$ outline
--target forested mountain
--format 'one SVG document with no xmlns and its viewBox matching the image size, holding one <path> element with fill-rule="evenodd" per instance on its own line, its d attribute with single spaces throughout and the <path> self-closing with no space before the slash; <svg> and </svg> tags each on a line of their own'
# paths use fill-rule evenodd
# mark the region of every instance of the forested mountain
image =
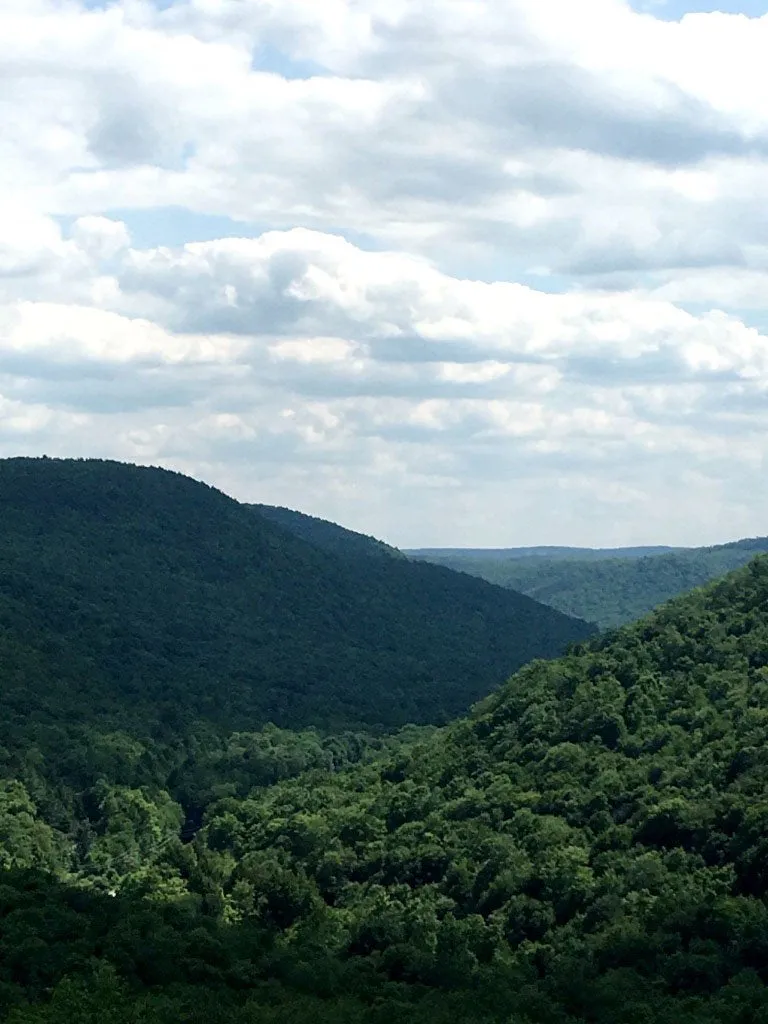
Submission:
<svg viewBox="0 0 768 1024">
<path fill-rule="evenodd" d="M 0 461 L 0 656 L 3 668 L 1 737 L 33 722 L 53 728 L 89 720 L 150 735 L 164 731 L 175 736 L 200 718 L 227 728 L 254 728 L 269 721 L 288 726 L 402 725 L 411 722 L 445 721 L 491 690 L 531 657 L 553 655 L 590 632 L 587 626 L 526 598 L 443 568 L 396 558 L 342 559 L 312 545 L 210 487 L 168 471 L 97 461 L 13 459 Z"/>
<path fill-rule="evenodd" d="M 757 554 L 768 551 L 768 537 L 743 540 L 719 546 L 676 550 L 638 557 L 638 549 L 631 549 L 620 558 L 604 557 L 605 552 L 594 551 L 587 556 L 573 555 L 580 549 L 560 549 L 556 555 L 520 555 L 521 551 L 546 551 L 546 549 L 512 549 L 507 557 L 503 551 L 472 551 L 468 549 L 422 554 L 418 557 L 473 575 L 526 594 L 567 614 L 585 619 L 605 629 L 633 621 L 669 599 L 708 582 L 745 564 Z"/>
<path fill-rule="evenodd" d="M 286 508 L 255 503 L 251 507 L 262 515 L 315 546 L 334 554 L 344 557 L 388 557 L 402 559 L 406 557 L 401 551 L 375 538 L 349 530 L 329 521 Z"/>
<path fill-rule="evenodd" d="M 375 752 L 325 766 L 313 758 L 310 734 L 292 742 L 278 733 L 233 743 L 219 758 L 220 792 L 208 791 L 202 829 L 191 843 L 144 838 L 149 821 L 159 837 L 173 828 L 173 802 L 156 791 L 105 787 L 86 803 L 96 836 L 79 837 L 83 847 L 141 834 L 145 863 L 115 882 L 115 897 L 61 876 L 66 838 L 17 783 L 6 783 L 0 799 L 0 832 L 16 866 L 0 882 L 0 1003 L 12 1024 L 170 1024 L 179 1020 L 213 1024 L 456 1024 L 763 1024 L 768 1018 L 768 558 L 759 558 L 724 580 L 664 606 L 643 621 L 582 645 L 557 661 L 530 663 L 464 720 L 432 733 L 402 735 Z M 248 749 L 267 763 L 305 749 L 310 770 L 247 790 Z M 25 868 L 45 855 L 60 881 Z"/>
</svg>

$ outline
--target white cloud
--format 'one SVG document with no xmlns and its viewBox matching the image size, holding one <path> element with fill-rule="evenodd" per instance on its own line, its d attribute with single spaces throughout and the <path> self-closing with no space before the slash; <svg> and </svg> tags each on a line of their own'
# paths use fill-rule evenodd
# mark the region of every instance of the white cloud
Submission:
<svg viewBox="0 0 768 1024">
<path fill-rule="evenodd" d="M 663 23 L 616 0 L 178 0 L 162 7 L 138 0 L 88 10 L 77 0 L 5 0 L 0 9 L 0 452 L 94 453 L 167 463 L 208 478 L 245 497 L 294 504 L 405 543 L 605 542 L 714 540 L 763 531 L 768 382 L 768 106 L 768 20 L 709 14 Z M 188 211 L 188 244 L 143 245 L 133 213 L 171 206 Z M 230 216 L 252 237 L 196 241 L 194 213 Z"/>
<path fill-rule="evenodd" d="M 427 541 L 429 529 L 457 542 L 460 521 L 477 531 L 483 514 L 492 530 L 494 500 L 505 480 L 513 533 L 535 539 L 554 513 L 525 522 L 514 511 L 520 486 L 540 502 L 548 488 L 591 479 L 598 495 L 578 539 L 635 529 L 637 507 L 620 496 L 658 494 L 657 466 L 682 475 L 696 471 L 704 482 L 686 495 L 692 503 L 723 474 L 737 483 L 753 475 L 768 450 L 768 338 L 725 313 L 692 314 L 658 298 L 612 293 L 549 295 L 515 283 L 487 283 L 449 277 L 419 258 L 393 252 L 367 253 L 336 236 L 301 230 L 154 250 L 129 249 L 122 225 L 90 220 L 75 224 L 71 239 L 58 240 L 70 260 L 84 246 L 94 280 L 103 280 L 98 255 L 111 266 L 113 291 L 102 293 L 102 303 L 8 302 L 0 313 L 0 394 L 44 425 L 46 417 L 75 417 L 81 436 L 101 437 L 100 452 L 196 469 L 246 497 L 288 501 L 315 474 L 323 513 L 335 510 L 332 496 L 358 484 L 360 516 L 401 541 Z M 425 521 L 417 509 L 463 491 L 464 520 Z M 672 519 L 681 530 L 694 505 L 683 500 Z M 63 444 L 73 444 L 73 429 L 63 432 Z"/>
<path fill-rule="evenodd" d="M 237 352 L 239 344 L 227 338 L 169 334 L 157 325 L 141 319 L 129 319 L 108 311 L 79 306 L 25 302 L 2 309 L 2 354 L 43 354 L 53 362 L 67 363 L 72 361 L 91 360 L 109 364 L 152 361 L 160 364 L 190 362 L 217 362 Z"/>
<path fill-rule="evenodd" d="M 245 335 L 309 332 L 315 335 L 332 326 L 337 336 L 364 346 L 374 359 L 387 360 L 391 341 L 406 363 L 423 358 L 424 346 L 433 345 L 431 361 L 450 362 L 455 348 L 462 354 L 458 361 L 481 361 L 491 354 L 524 364 L 532 360 L 567 366 L 584 359 L 593 360 L 591 373 L 597 381 L 622 369 L 649 365 L 683 380 L 713 373 L 764 379 L 768 374 L 768 350 L 763 337 L 736 318 L 715 310 L 697 317 L 666 301 L 631 294 L 591 293 L 547 294 L 516 283 L 489 283 L 451 278 L 420 259 L 396 253 L 364 252 L 340 238 L 302 230 L 282 233 L 272 232 L 255 239 L 232 239 L 190 244 L 178 250 L 130 251 L 121 281 L 124 301 L 130 305 L 132 295 L 165 304 L 158 316 L 174 329 L 188 330 L 222 329 Z M 274 349 L 288 359 L 337 363 L 353 353 L 353 347 L 316 339 Z"/>
<path fill-rule="evenodd" d="M 767 19 L 689 18 L 678 24 L 657 22 L 615 1 L 587 3 L 434 0 L 430 3 L 175 3 L 160 11 L 139 2 L 91 12 L 62 2 L 0 13 L 0 53 L 10 88 L 2 157 L 7 183 L 31 194 L 54 213 L 98 213 L 108 208 L 172 204 L 288 228 L 297 224 L 362 231 L 396 248 L 415 248 L 459 262 L 464 247 L 473 244 L 491 261 L 515 248 L 518 271 L 532 264 L 594 271 L 611 266 L 743 258 L 742 243 L 726 231 L 748 175 L 748 198 L 765 198 Z M 290 81 L 251 68 L 264 44 L 328 65 L 332 76 Z M 742 241 L 765 242 L 765 226 L 752 223 Z M 743 163 L 738 193 L 728 196 L 734 163 Z M 701 241 L 701 211 L 714 222 L 705 245 Z"/>
<path fill-rule="evenodd" d="M 128 248 L 130 244 L 130 235 L 124 223 L 100 216 L 85 216 L 77 219 L 73 225 L 72 238 L 80 250 L 98 260 L 108 260 Z"/>
</svg>

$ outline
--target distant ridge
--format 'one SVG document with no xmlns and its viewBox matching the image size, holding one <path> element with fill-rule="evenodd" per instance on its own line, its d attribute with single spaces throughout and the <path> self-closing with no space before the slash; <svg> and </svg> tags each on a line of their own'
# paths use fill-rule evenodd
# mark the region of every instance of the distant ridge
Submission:
<svg viewBox="0 0 768 1024">
<path fill-rule="evenodd" d="M 768 537 L 757 537 L 707 547 L 680 549 L 615 549 L 616 553 L 601 550 L 558 548 L 548 549 L 555 554 L 542 554 L 547 548 L 495 550 L 476 550 L 466 549 L 407 552 L 412 557 L 427 560 L 483 578 L 498 585 L 519 591 L 562 611 L 594 622 L 604 629 L 625 624 L 646 614 L 661 603 L 741 567 L 757 554 L 768 552 Z"/>
<path fill-rule="evenodd" d="M 403 549 L 408 557 L 431 559 L 472 559 L 482 558 L 490 561 L 533 558 L 553 558 L 583 560 L 599 560 L 613 558 L 638 558 L 679 551 L 687 549 L 664 546 L 649 546 L 614 548 L 590 548 L 563 546 L 536 546 L 532 547 L 506 548 L 433 548 Z"/>
</svg>

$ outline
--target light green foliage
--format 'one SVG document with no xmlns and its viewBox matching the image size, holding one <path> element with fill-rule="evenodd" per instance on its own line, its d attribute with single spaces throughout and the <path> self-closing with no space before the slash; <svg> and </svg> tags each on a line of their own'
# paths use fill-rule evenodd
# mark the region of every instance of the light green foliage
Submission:
<svg viewBox="0 0 768 1024">
<path fill-rule="evenodd" d="M 39 818 L 37 810 L 22 782 L 11 780 L 0 780 L 0 870 L 34 867 L 43 867 L 53 871 L 66 871 L 71 855 L 66 839 Z"/>
<path fill-rule="evenodd" d="M 176 842 L 185 815 L 180 807 L 164 790 L 151 794 L 144 790 L 134 790 L 101 782 L 90 792 L 98 813 L 96 833 L 83 860 L 83 872 L 116 885 L 121 878 L 140 871 L 142 866 L 153 862 L 171 842 Z"/>
</svg>

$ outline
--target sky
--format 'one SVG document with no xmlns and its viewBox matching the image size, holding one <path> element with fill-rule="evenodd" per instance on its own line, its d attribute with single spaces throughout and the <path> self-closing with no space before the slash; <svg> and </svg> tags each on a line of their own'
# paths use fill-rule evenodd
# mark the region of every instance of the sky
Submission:
<svg viewBox="0 0 768 1024">
<path fill-rule="evenodd" d="M 709 544 L 768 531 L 768 2 L 578 0 L 0 0 L 0 457 L 22 454 L 112 458 L 181 470 L 244 500 L 287 505 L 405 546 Z"/>
</svg>

